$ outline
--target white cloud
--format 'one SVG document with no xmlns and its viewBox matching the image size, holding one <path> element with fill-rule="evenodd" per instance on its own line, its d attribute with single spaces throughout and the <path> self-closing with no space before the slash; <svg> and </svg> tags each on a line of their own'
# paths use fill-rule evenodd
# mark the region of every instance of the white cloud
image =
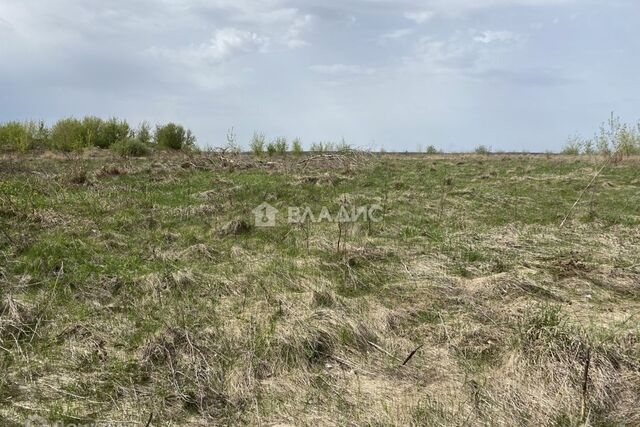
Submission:
<svg viewBox="0 0 640 427">
<path fill-rule="evenodd" d="M 223 28 L 215 32 L 211 39 L 206 42 L 199 45 L 175 49 L 153 47 L 148 50 L 150 54 L 187 65 L 194 66 L 208 64 L 218 64 L 227 59 L 237 54 L 259 51 L 264 51 L 268 45 L 269 39 L 253 32 L 245 31 L 234 28 Z"/>
<path fill-rule="evenodd" d="M 409 20 L 413 21 L 418 24 L 422 24 L 430 20 L 434 17 L 435 13 L 432 11 L 421 11 L 417 12 L 406 12 L 404 15 L 405 18 Z"/>
<path fill-rule="evenodd" d="M 491 30 L 481 32 L 480 35 L 474 37 L 474 41 L 486 44 L 497 42 L 512 42 L 521 40 L 522 37 L 519 35 L 509 31 L 489 31 Z"/>
<path fill-rule="evenodd" d="M 287 33 L 285 40 L 285 45 L 291 49 L 302 47 L 310 45 L 308 42 L 302 39 L 302 34 L 307 31 L 312 26 L 313 20 L 313 16 L 310 14 L 304 14 L 295 18 L 289 27 Z"/>
</svg>

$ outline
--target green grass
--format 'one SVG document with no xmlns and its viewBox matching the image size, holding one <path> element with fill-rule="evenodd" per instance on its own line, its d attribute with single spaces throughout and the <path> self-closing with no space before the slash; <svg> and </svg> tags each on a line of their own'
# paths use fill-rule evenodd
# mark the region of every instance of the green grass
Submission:
<svg viewBox="0 0 640 427">
<path fill-rule="evenodd" d="M 213 154 L 153 153 L 149 158 L 123 158 L 102 150 L 87 155 L 49 157 L 33 154 L 0 160 L 0 365 L 6 374 L 0 380 L 0 421 L 21 422 L 33 414 L 65 422 L 117 420 L 144 424 L 152 413 L 157 424 L 263 424 L 294 421 L 298 424 L 406 425 L 411 423 L 576 425 L 585 421 L 581 415 L 583 357 L 589 347 L 593 359 L 587 403 L 593 425 L 616 425 L 638 419 L 638 368 L 640 249 L 640 193 L 637 158 L 629 158 L 608 167 L 562 229 L 558 226 L 597 168 L 596 159 L 525 155 L 487 155 L 364 156 L 355 152 L 325 157 L 275 157 L 267 161 L 232 153 L 232 164 Z M 249 228 L 238 234 L 227 226 L 232 220 L 253 224 L 252 209 L 265 201 L 284 211 L 288 205 L 336 209 L 343 194 L 349 194 L 354 205 L 383 205 L 384 221 L 352 224 L 343 231 L 341 250 L 337 250 L 338 225 L 316 222 L 305 227 L 288 224 L 281 217 L 273 229 Z M 421 348 L 403 368 L 400 363 L 421 344 Z"/>
</svg>

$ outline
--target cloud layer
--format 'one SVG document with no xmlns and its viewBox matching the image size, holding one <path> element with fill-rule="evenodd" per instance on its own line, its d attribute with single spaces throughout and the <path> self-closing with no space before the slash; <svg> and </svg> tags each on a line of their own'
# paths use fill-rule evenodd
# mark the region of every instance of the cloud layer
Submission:
<svg viewBox="0 0 640 427">
<path fill-rule="evenodd" d="M 589 132 L 611 109 L 634 121 L 640 103 L 634 92 L 639 34 L 634 21 L 639 8 L 634 0 L 616 0 L 604 3 L 593 0 L 245 0 L 141 0 L 137 1 L 5 0 L 0 5 L 0 120 L 42 118 L 52 121 L 68 115 L 113 115 L 159 122 L 175 119 L 194 129 L 202 145 L 221 145 L 227 129 L 233 126 L 245 145 L 254 130 L 312 141 L 345 139 L 357 145 L 409 151 L 432 143 L 447 149 L 468 149 L 482 143 L 498 149 L 528 149 L 534 151 L 557 148 L 568 133 Z"/>
</svg>

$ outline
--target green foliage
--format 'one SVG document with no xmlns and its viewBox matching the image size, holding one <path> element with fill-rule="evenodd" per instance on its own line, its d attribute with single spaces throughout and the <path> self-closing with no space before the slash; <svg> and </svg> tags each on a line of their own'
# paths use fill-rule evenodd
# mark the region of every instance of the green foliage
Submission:
<svg viewBox="0 0 640 427">
<path fill-rule="evenodd" d="M 137 138 L 128 138 L 119 141 L 111 146 L 112 149 L 123 157 L 141 157 L 149 155 L 151 153 L 151 149 L 148 144 L 143 143 Z"/>
<path fill-rule="evenodd" d="M 50 138 L 50 146 L 52 148 L 66 152 L 80 150 L 88 146 L 85 136 L 85 130 L 81 121 L 74 118 L 66 118 L 58 121 L 52 128 Z"/>
<path fill-rule="evenodd" d="M 612 113 L 609 119 L 601 124 L 599 130 L 592 139 L 584 139 L 577 135 L 570 137 L 562 152 L 564 154 L 591 154 L 598 153 L 606 156 L 615 155 L 623 157 L 640 154 L 640 122 L 636 127 L 622 122 L 620 118 Z"/>
<path fill-rule="evenodd" d="M 429 145 L 426 149 L 426 154 L 431 154 L 429 155 L 438 154 L 438 150 L 437 149 L 434 145 Z"/>
<path fill-rule="evenodd" d="M 266 149 L 267 153 L 269 156 L 273 156 L 277 151 L 277 148 L 275 142 L 271 142 L 267 145 Z"/>
<path fill-rule="evenodd" d="M 187 148 L 194 148 L 196 140 L 190 130 L 186 130 L 180 125 L 170 123 L 165 125 L 158 125 L 156 128 L 155 137 L 155 141 L 158 146 L 162 148 L 177 150 L 181 150 Z"/>
<path fill-rule="evenodd" d="M 323 153 L 335 151 L 335 144 L 334 144 L 330 142 L 319 142 L 317 143 L 313 143 L 311 144 L 310 151 L 311 151 L 315 153 Z"/>
<path fill-rule="evenodd" d="M 346 142 L 344 138 L 343 138 L 340 143 L 338 143 L 335 147 L 335 151 L 344 154 L 350 153 L 354 151 L 353 147 Z"/>
<path fill-rule="evenodd" d="M 83 132 L 83 145 L 88 147 L 92 146 L 96 146 L 98 140 L 104 124 L 104 121 L 100 118 L 91 116 L 87 116 L 82 120 Z"/>
<path fill-rule="evenodd" d="M 107 121 L 102 123 L 98 136 L 95 140 L 93 145 L 100 148 L 108 148 L 112 145 L 129 137 L 131 133 L 130 125 L 124 120 L 119 120 L 115 118 L 112 118 Z"/>
<path fill-rule="evenodd" d="M 474 150 L 475 153 L 478 154 L 483 155 L 490 154 L 491 152 L 491 148 L 484 145 L 478 145 Z"/>
<path fill-rule="evenodd" d="M 275 152 L 282 155 L 286 154 L 288 150 L 288 143 L 285 137 L 277 137 L 273 143 L 275 147 Z"/>
<path fill-rule="evenodd" d="M 580 155 L 583 144 L 579 136 L 573 136 L 568 139 L 560 154 L 569 155 Z"/>
<path fill-rule="evenodd" d="M 142 121 L 134 133 L 135 139 L 139 142 L 148 146 L 153 143 L 153 139 L 150 124 L 146 121 Z"/>
<path fill-rule="evenodd" d="M 29 147 L 29 136 L 25 127 L 22 123 L 14 121 L 5 123 L 0 126 L 0 149 L 11 150 L 26 151 Z"/>
<path fill-rule="evenodd" d="M 224 148 L 225 152 L 233 154 L 240 154 L 242 151 L 242 147 L 238 144 L 237 139 L 237 135 L 236 135 L 233 127 L 228 130 L 226 137 L 227 142 Z"/>
<path fill-rule="evenodd" d="M 251 152 L 257 156 L 259 156 L 263 154 L 265 150 L 265 137 L 264 133 L 260 133 L 254 132 L 250 145 Z"/>
<path fill-rule="evenodd" d="M 302 155 L 304 151 L 302 145 L 301 141 L 299 138 L 295 138 L 292 142 L 291 150 L 293 154 L 297 156 Z"/>
</svg>

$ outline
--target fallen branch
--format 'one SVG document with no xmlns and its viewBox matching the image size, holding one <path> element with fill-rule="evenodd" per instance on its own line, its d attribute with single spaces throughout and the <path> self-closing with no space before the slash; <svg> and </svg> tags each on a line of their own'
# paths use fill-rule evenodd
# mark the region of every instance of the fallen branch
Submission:
<svg viewBox="0 0 640 427">
<path fill-rule="evenodd" d="M 583 189 L 578 198 L 572 206 L 564 218 L 559 227 L 562 228 L 567 220 L 586 192 L 593 184 L 597 178 L 608 164 L 610 160 L 608 160 L 596 173 L 591 180 L 587 186 Z"/>
<path fill-rule="evenodd" d="M 419 350 L 424 346 L 422 345 L 420 345 L 408 355 L 404 361 L 403 360 L 402 366 L 405 366 L 413 357 L 417 352 Z"/>
</svg>

